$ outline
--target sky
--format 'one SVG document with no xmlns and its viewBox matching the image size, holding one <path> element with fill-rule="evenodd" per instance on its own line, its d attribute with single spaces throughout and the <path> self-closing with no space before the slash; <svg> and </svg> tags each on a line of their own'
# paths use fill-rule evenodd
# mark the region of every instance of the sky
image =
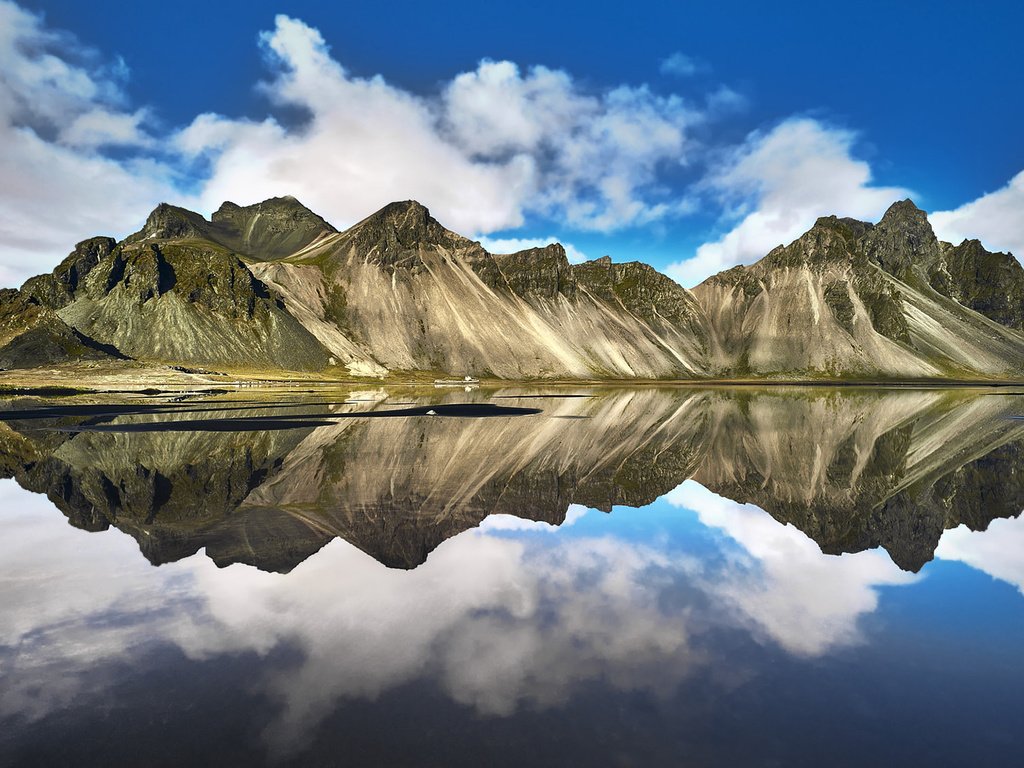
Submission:
<svg viewBox="0 0 1024 768">
<path fill-rule="evenodd" d="M 347 2 L 149 2 L 0 0 L 0 286 L 13 286 L 56 265 L 80 239 L 101 234 L 122 237 L 141 228 L 148 212 L 163 200 L 210 215 L 225 199 L 244 205 L 289 193 L 343 229 L 393 200 L 418 199 L 443 224 L 499 253 L 559 239 L 575 261 L 609 254 L 616 261 L 644 260 L 689 287 L 722 269 L 756 260 L 830 213 L 876 221 L 893 201 L 909 197 L 928 212 L 941 239 L 979 238 L 988 248 L 1024 255 L 1024 48 L 1018 44 L 1024 9 L 1018 2 L 860 2 L 848 5 L 803 2 L 499 3 Z"/>
</svg>

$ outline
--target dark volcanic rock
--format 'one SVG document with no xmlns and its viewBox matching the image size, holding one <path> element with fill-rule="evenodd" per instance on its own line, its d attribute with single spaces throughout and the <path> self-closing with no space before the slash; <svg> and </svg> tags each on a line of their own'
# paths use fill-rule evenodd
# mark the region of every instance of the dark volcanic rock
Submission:
<svg viewBox="0 0 1024 768">
<path fill-rule="evenodd" d="M 27 368 L 86 360 L 99 361 L 122 357 L 115 349 L 106 348 L 68 326 L 50 307 L 35 302 L 17 290 L 4 288 L 0 292 L 0 369 Z"/>
<path fill-rule="evenodd" d="M 211 229 L 210 224 L 199 214 L 177 206 L 161 203 L 151 212 L 142 230 L 126 238 L 125 243 L 134 243 L 149 240 L 178 239 L 210 239 Z"/>
<path fill-rule="evenodd" d="M 242 207 L 227 201 L 211 216 L 212 232 L 215 240 L 230 249 L 254 259 L 269 260 L 281 258 L 299 251 L 323 236 L 336 233 L 335 228 L 291 196 L 270 199 L 253 205 Z"/>
<path fill-rule="evenodd" d="M 927 214 L 916 206 L 910 199 L 892 204 L 879 223 L 866 232 L 860 243 L 861 249 L 868 258 L 878 263 L 885 271 L 904 282 L 915 286 L 927 283 L 926 276 L 941 260 L 942 254 L 939 243 L 927 219 Z"/>
<path fill-rule="evenodd" d="M 76 292 L 91 270 L 112 253 L 116 244 L 114 238 L 104 237 L 94 237 L 77 244 L 73 252 L 53 270 L 51 274 L 30 278 L 22 288 L 23 294 L 33 301 L 55 310 L 61 309 L 72 301 Z"/>
<path fill-rule="evenodd" d="M 182 208 L 162 203 L 150 215 L 143 229 L 126 239 L 127 244 L 166 240 L 204 240 L 218 245 L 228 251 L 258 260 L 271 260 L 287 256 L 300 250 L 322 236 L 337 232 L 332 226 L 293 197 L 286 196 L 243 207 L 226 201 L 208 221 L 200 215 Z"/>
<path fill-rule="evenodd" d="M 929 277 L 931 285 L 936 291 L 1004 326 L 1019 330 L 1024 329 L 1024 267 L 1009 253 L 988 252 L 978 240 L 964 240 L 959 246 L 942 243 L 943 263 L 941 268 L 935 269 Z"/>
<path fill-rule="evenodd" d="M 471 241 L 447 230 L 430 215 L 429 210 L 418 202 L 412 200 L 391 203 L 355 225 L 346 232 L 350 244 L 367 262 L 397 267 L 415 267 L 423 265 L 419 255 L 419 248 L 440 248 L 450 251 L 474 245 Z M 477 245 L 482 255 L 484 250 Z"/>
<path fill-rule="evenodd" d="M 549 299 L 554 299 L 560 294 L 572 299 L 578 290 L 573 268 L 569 264 L 563 245 L 556 243 L 540 248 L 531 248 L 511 254 L 494 255 L 494 257 L 511 290 L 516 294 L 525 298 L 537 297 Z"/>
</svg>

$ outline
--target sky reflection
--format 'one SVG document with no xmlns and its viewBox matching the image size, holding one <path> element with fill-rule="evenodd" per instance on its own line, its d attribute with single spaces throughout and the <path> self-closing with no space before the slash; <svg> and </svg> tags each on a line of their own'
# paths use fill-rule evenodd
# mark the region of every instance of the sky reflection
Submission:
<svg viewBox="0 0 1024 768">
<path fill-rule="evenodd" d="M 722 633 L 738 633 L 801 658 L 823 657 L 839 649 L 873 642 L 863 619 L 878 611 L 885 587 L 910 588 L 928 576 L 903 573 L 880 549 L 831 557 L 792 525 L 783 525 L 754 506 L 733 503 L 689 480 L 646 509 L 617 509 L 610 515 L 574 506 L 562 528 L 500 515 L 439 545 L 422 566 L 410 571 L 388 569 L 344 540 L 335 540 L 286 575 L 237 564 L 219 570 L 203 553 L 155 569 L 142 558 L 133 539 L 115 530 L 92 534 L 70 527 L 48 500 L 0 480 L 5 536 L 0 539 L 0 601 L 6 607 L 0 627 L 0 716 L 6 722 L 33 722 L 61 709 L 92 706 L 154 647 L 173 646 L 193 663 L 249 653 L 257 657 L 251 692 L 272 702 L 278 713 L 264 729 L 264 741 L 275 755 L 298 752 L 311 732 L 343 701 L 373 700 L 403 685 L 428 679 L 454 701 L 488 717 L 561 707 L 586 686 L 597 683 L 615 690 L 668 697 L 698 671 L 744 677 L 758 674 L 746 658 L 730 658 L 719 646 Z M 1021 588 L 1024 578 L 1019 562 L 1024 527 L 1019 519 L 994 521 L 986 532 L 947 531 L 937 557 L 960 561 Z"/>
</svg>

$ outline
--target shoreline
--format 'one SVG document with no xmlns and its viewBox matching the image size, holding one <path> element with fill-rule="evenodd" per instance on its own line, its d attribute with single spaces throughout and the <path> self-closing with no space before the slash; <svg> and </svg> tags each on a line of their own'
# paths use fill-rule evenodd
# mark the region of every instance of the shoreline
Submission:
<svg viewBox="0 0 1024 768">
<path fill-rule="evenodd" d="M 184 371 L 165 366 L 142 366 L 125 369 L 101 369 L 85 366 L 0 371 L 0 396 L 36 395 L 51 396 L 86 394 L 111 394 L 142 395 L 168 392 L 199 391 L 228 393 L 249 390 L 320 390 L 334 388 L 435 388 L 434 379 L 438 372 L 401 372 L 385 378 L 326 378 L 310 375 L 257 371 Z M 692 388 L 798 388 L 983 389 L 1024 388 L 1024 380 L 931 378 L 921 379 L 733 378 L 681 379 L 512 379 L 480 378 L 479 383 L 470 384 L 471 388 L 490 389 L 523 387 L 532 389 L 549 387 L 628 388 L 667 387 Z"/>
</svg>

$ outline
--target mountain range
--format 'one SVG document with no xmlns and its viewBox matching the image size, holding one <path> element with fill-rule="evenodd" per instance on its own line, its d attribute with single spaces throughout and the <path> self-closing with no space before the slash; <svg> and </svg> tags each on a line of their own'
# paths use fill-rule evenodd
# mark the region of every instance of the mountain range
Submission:
<svg viewBox="0 0 1024 768">
<path fill-rule="evenodd" d="M 1011 254 L 987 252 L 976 239 L 954 245 L 938 241 L 924 213 L 908 200 L 893 204 L 877 224 L 826 216 L 793 243 L 775 248 L 757 263 L 726 270 L 689 291 L 644 263 L 616 263 L 607 257 L 573 265 L 560 244 L 508 254 L 491 254 L 478 243 L 446 229 L 414 201 L 395 202 L 342 232 L 289 196 L 243 207 L 226 201 L 210 218 L 165 203 L 155 208 L 140 231 L 119 242 L 106 236 L 84 240 L 50 273 L 31 278 L 18 290 L 0 290 L 0 369 L 48 367 L 175 366 L 253 376 L 265 372 L 301 372 L 326 378 L 395 377 L 426 372 L 512 379 L 995 380 L 1024 379 L 1024 270 Z"/>
</svg>

